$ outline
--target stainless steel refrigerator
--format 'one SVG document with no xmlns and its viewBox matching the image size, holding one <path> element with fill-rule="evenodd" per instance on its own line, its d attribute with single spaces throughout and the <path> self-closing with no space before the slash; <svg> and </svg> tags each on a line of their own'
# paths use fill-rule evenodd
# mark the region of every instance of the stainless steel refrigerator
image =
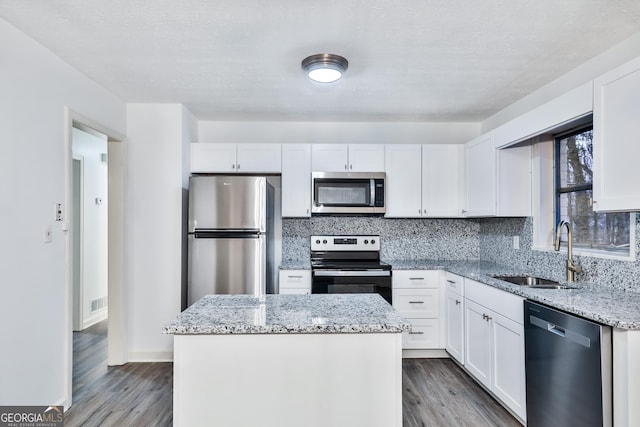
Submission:
<svg viewBox="0 0 640 427">
<path fill-rule="evenodd" d="M 188 261 L 187 300 L 189 306 L 203 296 L 209 294 L 250 294 L 258 296 L 268 293 L 274 293 L 273 238 L 273 188 L 264 176 L 231 176 L 195 175 L 190 177 L 189 188 Z"/>
</svg>

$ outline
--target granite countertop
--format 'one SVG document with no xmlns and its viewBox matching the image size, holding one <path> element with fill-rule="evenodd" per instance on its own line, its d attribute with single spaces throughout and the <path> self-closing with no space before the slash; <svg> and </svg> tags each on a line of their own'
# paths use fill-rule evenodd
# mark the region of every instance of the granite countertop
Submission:
<svg viewBox="0 0 640 427">
<path fill-rule="evenodd" d="M 219 334 L 299 334 L 322 333 L 398 333 L 410 330 L 410 325 L 378 294 L 313 294 L 311 295 L 269 295 L 259 298 L 249 295 L 207 295 L 185 310 L 172 322 L 164 326 L 163 333 L 178 335 Z"/>
<path fill-rule="evenodd" d="M 594 321 L 603 324 L 623 329 L 640 330 L 640 293 L 620 290 L 595 283 L 583 282 L 576 282 L 569 284 L 564 280 L 559 283 L 576 287 L 578 289 L 537 289 L 513 284 L 491 277 L 495 275 L 528 275 L 530 272 L 490 262 L 476 261 L 416 260 L 385 260 L 396 270 L 418 269 L 427 270 L 444 270 L 518 295 L 523 297 Z"/>
</svg>

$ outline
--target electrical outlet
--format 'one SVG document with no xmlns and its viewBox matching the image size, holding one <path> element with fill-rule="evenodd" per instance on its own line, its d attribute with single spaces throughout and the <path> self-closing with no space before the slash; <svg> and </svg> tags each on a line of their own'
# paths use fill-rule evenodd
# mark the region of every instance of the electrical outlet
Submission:
<svg viewBox="0 0 640 427">
<path fill-rule="evenodd" d="M 513 236 L 513 249 L 518 250 L 520 247 L 519 236 L 515 235 L 517 236 Z"/>
</svg>

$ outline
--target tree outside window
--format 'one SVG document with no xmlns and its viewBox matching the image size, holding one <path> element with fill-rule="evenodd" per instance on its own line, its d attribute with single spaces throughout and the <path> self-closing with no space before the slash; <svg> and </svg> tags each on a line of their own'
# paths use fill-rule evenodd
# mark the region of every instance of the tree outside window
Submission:
<svg viewBox="0 0 640 427">
<path fill-rule="evenodd" d="M 593 128 L 585 128 L 572 133 L 559 136 L 555 140 L 555 161 L 556 201 L 555 206 L 556 226 L 562 219 L 572 223 L 573 243 L 575 247 L 594 249 L 619 254 L 629 254 L 630 230 L 630 215 L 626 213 L 595 213 L 592 208 L 593 147 Z"/>
</svg>

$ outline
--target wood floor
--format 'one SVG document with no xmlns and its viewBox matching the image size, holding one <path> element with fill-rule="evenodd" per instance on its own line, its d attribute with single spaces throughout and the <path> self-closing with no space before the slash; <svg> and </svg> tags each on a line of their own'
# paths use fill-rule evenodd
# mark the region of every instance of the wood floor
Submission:
<svg viewBox="0 0 640 427">
<path fill-rule="evenodd" d="M 124 426 L 159 427 L 172 425 L 172 363 L 132 363 L 122 366 L 106 368 L 106 321 L 80 332 L 74 332 L 74 370 L 73 405 L 65 414 L 65 427 L 84 426 Z M 521 427 L 520 423 L 505 410 L 450 359 L 404 359 L 403 364 L 403 427 L 450 427 L 454 426 L 475 427 Z"/>
</svg>

